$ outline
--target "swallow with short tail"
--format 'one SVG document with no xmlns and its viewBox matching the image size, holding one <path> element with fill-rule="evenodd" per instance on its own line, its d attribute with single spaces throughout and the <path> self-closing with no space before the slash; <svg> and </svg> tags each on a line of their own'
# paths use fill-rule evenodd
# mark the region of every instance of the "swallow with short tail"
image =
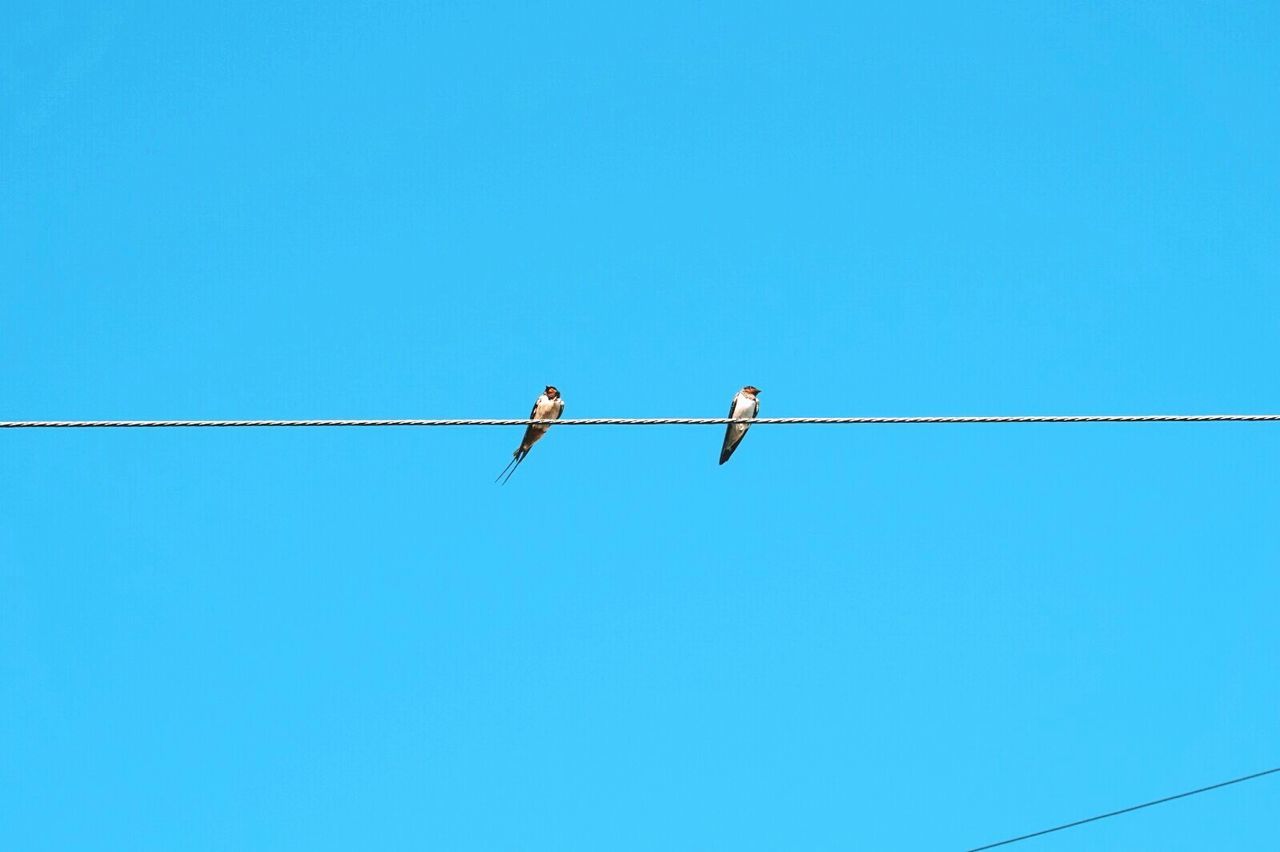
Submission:
<svg viewBox="0 0 1280 852">
<path fill-rule="evenodd" d="M 737 420 L 754 419 L 758 415 L 759 403 L 757 396 L 761 391 L 756 387 L 749 385 L 742 388 L 733 398 L 728 418 Z M 718 464 L 723 465 L 731 456 L 744 437 L 749 427 L 750 423 L 730 423 L 727 428 Z"/>
<path fill-rule="evenodd" d="M 501 480 L 504 486 L 527 455 L 534 444 L 545 435 L 550 426 L 549 424 L 529 424 L 520 445 L 513 453 L 513 459 L 494 482 Z M 545 390 L 536 400 L 529 417 L 532 420 L 545 420 L 560 419 L 564 409 L 564 401 L 556 387 L 547 385 Z"/>
</svg>

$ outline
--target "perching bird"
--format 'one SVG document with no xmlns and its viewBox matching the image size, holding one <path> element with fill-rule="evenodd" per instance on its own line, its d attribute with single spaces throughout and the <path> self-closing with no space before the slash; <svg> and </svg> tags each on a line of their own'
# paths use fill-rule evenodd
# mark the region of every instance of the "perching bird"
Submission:
<svg viewBox="0 0 1280 852">
<path fill-rule="evenodd" d="M 526 429 L 520 445 L 513 454 L 513 459 L 494 482 L 501 480 L 504 486 L 527 455 L 532 446 L 542 437 L 551 426 L 531 424 Z M 553 386 L 546 386 L 544 393 L 537 398 L 528 419 L 559 419 L 563 413 L 564 402 L 557 388 Z M 505 473 L 507 479 L 502 479 Z"/>
<path fill-rule="evenodd" d="M 733 398 L 728 416 L 731 419 L 753 419 L 758 415 L 759 403 L 757 396 L 761 391 L 756 387 L 748 385 L 736 394 Z M 718 464 L 722 465 L 728 460 L 744 437 L 749 427 L 746 423 L 740 424 L 730 423 L 727 428 Z"/>
</svg>

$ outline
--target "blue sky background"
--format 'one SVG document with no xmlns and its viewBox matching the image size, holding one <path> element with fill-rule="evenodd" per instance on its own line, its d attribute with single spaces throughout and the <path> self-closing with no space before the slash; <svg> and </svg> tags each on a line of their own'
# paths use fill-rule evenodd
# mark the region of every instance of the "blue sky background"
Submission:
<svg viewBox="0 0 1280 852">
<path fill-rule="evenodd" d="M 569 416 L 722 416 L 738 386 L 759 385 L 764 415 L 1276 412 L 1280 334 L 1280 13 L 1274 3 L 932 4 L 214 4 L 6 4 L 0 22 L 0 418 L 521 417 L 546 382 L 562 388 Z M 553 429 L 505 490 L 491 485 L 520 429 L 28 431 L 0 434 L 0 845 L 9 849 L 960 849 L 1280 764 L 1277 598 L 1280 427 L 1247 425 L 757 427 L 722 469 L 719 428 Z M 1025 844 L 1026 849 L 1270 850 L 1280 845 L 1280 782 L 1271 778 Z"/>
</svg>

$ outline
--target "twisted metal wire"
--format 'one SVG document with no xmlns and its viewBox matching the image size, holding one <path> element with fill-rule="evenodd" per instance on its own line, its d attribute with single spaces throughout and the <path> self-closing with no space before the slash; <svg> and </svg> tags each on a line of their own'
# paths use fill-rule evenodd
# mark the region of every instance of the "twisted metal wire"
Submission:
<svg viewBox="0 0 1280 852">
<path fill-rule="evenodd" d="M 1202 414 L 1198 415 L 1055 415 L 892 417 L 785 417 L 749 419 L 719 418 L 605 418 L 549 419 L 369 419 L 149 420 L 48 420 L 0 421 L 0 429 L 47 428 L 129 428 L 284 427 L 369 427 L 392 426 L 419 427 L 461 427 L 551 425 L 560 426 L 614 426 L 723 425 L 734 423 L 757 425 L 872 425 L 1050 423 L 1242 422 L 1280 422 L 1280 414 Z"/>
<path fill-rule="evenodd" d="M 967 852 L 981 852 L 999 847 L 1013 844 L 1018 842 L 1143 809 L 1270 775 L 1280 773 L 1280 766 L 1270 769 L 1176 794 L 1140 804 L 1026 834 L 967 850 Z"/>
</svg>

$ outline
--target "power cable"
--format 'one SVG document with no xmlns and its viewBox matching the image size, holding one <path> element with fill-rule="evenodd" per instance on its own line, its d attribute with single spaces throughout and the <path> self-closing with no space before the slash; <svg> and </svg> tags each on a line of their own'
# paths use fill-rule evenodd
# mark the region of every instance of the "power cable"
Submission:
<svg viewBox="0 0 1280 852">
<path fill-rule="evenodd" d="M 1026 834 L 967 850 L 967 852 L 979 852 L 1037 837 L 1161 804 L 1266 776 L 1280 771 L 1280 766 L 1270 769 L 1151 801 Z"/>
<path fill-rule="evenodd" d="M 536 419 L 306 419 L 210 420 L 46 420 L 0 421 L 0 429 L 44 428 L 150 428 L 261 427 L 468 427 L 550 425 L 561 426 L 638 426 L 751 424 L 756 425 L 877 425 L 944 424 L 1075 423 L 1110 423 L 1271 422 L 1280 421 L 1280 414 L 1205 414 L 1201 415 L 1039 415 L 983 416 L 849 417 L 787 417 L 747 419 L 717 418 L 587 418 L 554 420 Z"/>
</svg>

